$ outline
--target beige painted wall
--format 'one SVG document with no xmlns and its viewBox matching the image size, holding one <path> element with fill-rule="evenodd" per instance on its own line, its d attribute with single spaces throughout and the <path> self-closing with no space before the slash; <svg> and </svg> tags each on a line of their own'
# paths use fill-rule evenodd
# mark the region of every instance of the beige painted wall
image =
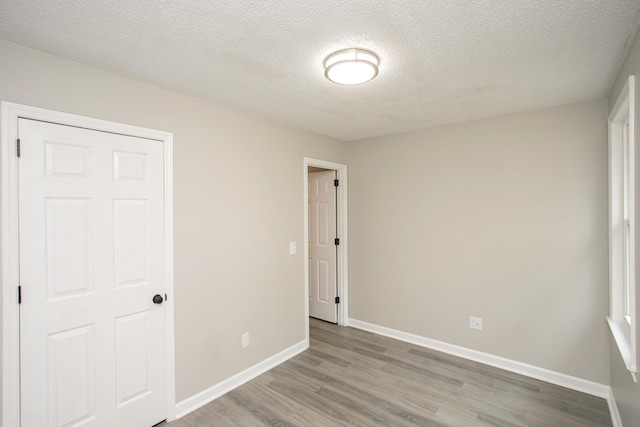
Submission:
<svg viewBox="0 0 640 427">
<path fill-rule="evenodd" d="M 634 383 L 624 364 L 615 342 L 611 340 L 611 384 L 621 417 L 624 426 L 640 426 L 640 384 Z M 629 75 L 636 75 L 636 112 L 635 116 L 636 130 L 635 143 L 636 147 L 640 147 L 640 103 L 640 47 L 640 30 L 636 36 L 614 86 L 609 99 L 610 108 L 617 98 Z M 640 195 L 636 195 L 636 224 L 640 219 Z M 636 277 L 640 277 L 640 251 L 636 250 Z M 640 313 L 640 306 L 639 301 L 640 289 L 636 288 L 636 313 Z M 640 190 L 640 174 L 636 173 L 636 188 Z M 640 164 L 640 150 L 636 149 L 636 164 Z M 640 242 L 640 227 L 636 227 L 636 241 Z M 638 321 L 638 342 L 640 342 L 640 317 Z"/>
<path fill-rule="evenodd" d="M 347 156 L 350 172 L 350 314 L 352 318 L 500 356 L 604 384 L 609 384 L 609 337 L 605 321 L 608 308 L 607 217 L 607 100 L 601 100 L 348 143 Z M 483 318 L 483 332 L 469 330 L 469 315 Z"/>
<path fill-rule="evenodd" d="M 0 100 L 18 103 L 172 132 L 174 136 L 175 301 L 177 400 L 181 401 L 299 342 L 304 339 L 304 275 L 303 252 L 289 256 L 289 241 L 298 241 L 298 248 L 303 248 L 303 156 L 344 163 L 344 143 L 211 103 L 4 42 L 0 42 Z M 241 350 L 241 335 L 250 331 L 251 346 Z"/>
</svg>

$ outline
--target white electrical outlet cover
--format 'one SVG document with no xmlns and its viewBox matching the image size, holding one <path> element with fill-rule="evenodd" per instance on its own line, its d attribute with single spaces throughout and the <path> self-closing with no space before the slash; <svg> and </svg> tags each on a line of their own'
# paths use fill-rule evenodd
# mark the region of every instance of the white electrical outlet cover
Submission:
<svg viewBox="0 0 640 427">
<path fill-rule="evenodd" d="M 474 317 L 470 317 L 469 320 L 469 327 L 472 329 L 478 330 L 482 330 L 482 319 L 480 318 Z"/>
</svg>

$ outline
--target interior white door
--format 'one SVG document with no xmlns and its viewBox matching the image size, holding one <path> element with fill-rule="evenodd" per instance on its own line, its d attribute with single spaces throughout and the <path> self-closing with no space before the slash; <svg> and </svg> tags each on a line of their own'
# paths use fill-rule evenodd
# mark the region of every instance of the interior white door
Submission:
<svg viewBox="0 0 640 427">
<path fill-rule="evenodd" d="M 334 182 L 336 175 L 335 171 L 330 170 L 309 173 L 309 192 L 308 196 L 309 206 L 309 238 L 309 315 L 329 322 L 337 323 L 337 305 L 335 300 L 337 295 L 337 248 L 335 244 L 336 232 L 336 189 Z"/>
<path fill-rule="evenodd" d="M 152 302 L 155 294 L 165 298 L 163 183 L 163 145 L 158 141 L 24 119 L 19 119 L 20 154 L 19 165 L 20 280 L 23 297 L 20 307 L 21 427 L 95 426 L 148 427 L 166 419 L 166 364 L 165 305 Z"/>
</svg>

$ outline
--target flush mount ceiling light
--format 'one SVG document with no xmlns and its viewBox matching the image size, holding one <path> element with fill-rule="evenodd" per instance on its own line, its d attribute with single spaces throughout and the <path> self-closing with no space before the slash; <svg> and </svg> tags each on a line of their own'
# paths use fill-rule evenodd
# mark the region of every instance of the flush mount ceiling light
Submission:
<svg viewBox="0 0 640 427">
<path fill-rule="evenodd" d="M 328 56 L 324 62 L 326 78 L 335 83 L 346 85 L 357 85 L 371 80 L 377 76 L 378 72 L 379 58 L 373 53 L 363 49 L 355 48 L 351 48 L 336 52 Z"/>
</svg>

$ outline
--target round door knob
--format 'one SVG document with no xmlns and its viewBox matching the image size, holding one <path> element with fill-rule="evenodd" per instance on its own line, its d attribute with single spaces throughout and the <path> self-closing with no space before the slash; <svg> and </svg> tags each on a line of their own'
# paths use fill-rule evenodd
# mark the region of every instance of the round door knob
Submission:
<svg viewBox="0 0 640 427">
<path fill-rule="evenodd" d="M 158 294 L 156 294 L 153 298 L 153 302 L 156 304 L 161 304 L 164 300 L 162 296 Z"/>
</svg>

